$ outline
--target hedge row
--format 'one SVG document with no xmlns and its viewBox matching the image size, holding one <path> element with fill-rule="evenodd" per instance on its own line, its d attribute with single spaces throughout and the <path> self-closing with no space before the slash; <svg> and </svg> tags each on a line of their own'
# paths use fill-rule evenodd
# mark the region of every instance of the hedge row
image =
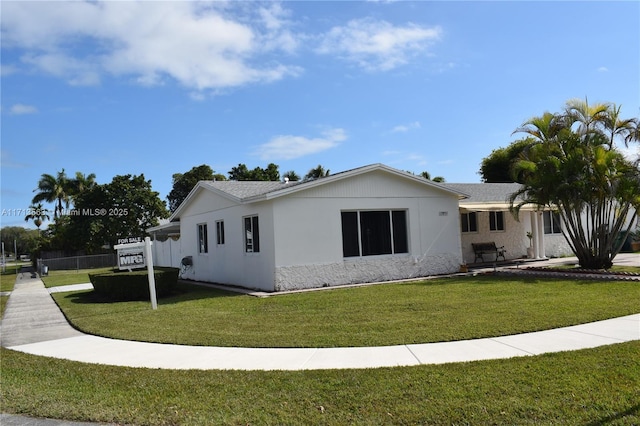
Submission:
<svg viewBox="0 0 640 426">
<path fill-rule="evenodd" d="M 148 300 L 150 296 L 147 269 L 132 272 L 115 270 L 110 272 L 95 274 L 89 274 L 89 278 L 94 288 L 95 292 L 115 301 L 144 300 Z M 175 288 L 177 283 L 179 268 L 158 267 L 154 267 L 154 272 L 156 292 L 157 297 L 163 297 L 169 295 Z"/>
</svg>

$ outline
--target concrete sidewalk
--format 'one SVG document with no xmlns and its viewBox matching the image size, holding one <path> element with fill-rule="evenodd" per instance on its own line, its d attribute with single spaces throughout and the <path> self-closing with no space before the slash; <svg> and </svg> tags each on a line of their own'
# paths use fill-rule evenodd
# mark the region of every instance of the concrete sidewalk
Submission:
<svg viewBox="0 0 640 426">
<path fill-rule="evenodd" d="M 31 354 L 89 363 L 134 367 L 177 369 L 297 370 L 394 367 L 508 358 L 595 347 L 640 339 L 640 314 L 552 330 L 509 336 L 451 342 L 374 347 L 314 348 L 250 348 L 183 346 L 118 340 L 83 334 L 70 326 L 39 278 L 31 278 L 30 274 L 20 274 L 9 299 L 1 326 L 1 345 L 10 349 Z"/>
</svg>

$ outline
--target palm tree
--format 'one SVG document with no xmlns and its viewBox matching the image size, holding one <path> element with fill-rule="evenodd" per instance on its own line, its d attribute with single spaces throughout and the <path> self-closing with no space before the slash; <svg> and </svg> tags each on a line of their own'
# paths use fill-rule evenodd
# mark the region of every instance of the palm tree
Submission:
<svg viewBox="0 0 640 426">
<path fill-rule="evenodd" d="M 288 171 L 283 174 L 283 178 L 285 178 L 292 182 L 295 181 L 299 181 L 300 179 L 300 177 L 295 171 L 291 170 L 292 171 Z"/>
<path fill-rule="evenodd" d="M 608 133 L 610 142 L 608 146 L 613 147 L 615 138 L 619 136 L 625 141 L 625 145 L 628 146 L 628 143 L 634 138 L 634 134 L 637 134 L 637 119 L 633 118 L 629 119 L 624 119 L 620 118 L 620 111 L 621 107 L 612 104 L 606 114 L 602 117 L 601 121 L 604 129 Z"/>
<path fill-rule="evenodd" d="M 96 184 L 96 180 L 95 182 L 96 175 L 93 173 L 86 175 L 80 172 L 76 172 L 75 178 L 70 181 L 71 194 L 70 195 L 72 199 L 79 194 L 94 187 Z"/>
<path fill-rule="evenodd" d="M 34 223 L 39 230 L 41 225 L 44 220 L 49 220 L 50 216 L 46 213 L 49 211 L 45 209 L 41 203 L 36 204 L 38 205 L 31 205 L 29 208 L 29 214 L 25 216 L 25 221 L 33 220 Z"/>
<path fill-rule="evenodd" d="M 57 204 L 54 210 L 54 219 L 62 215 L 64 208 L 68 208 L 73 190 L 64 169 L 63 169 L 54 176 L 47 174 L 42 174 L 37 187 L 34 192 L 38 191 L 31 202 L 34 204 L 44 201 Z"/>
<path fill-rule="evenodd" d="M 443 183 L 445 182 L 445 178 L 441 176 L 437 176 L 432 179 L 430 174 L 428 171 L 424 171 L 420 173 L 420 176 L 428 180 L 430 180 L 433 182 L 439 183 Z"/>
<path fill-rule="evenodd" d="M 635 221 L 640 194 L 640 171 L 629 162 L 613 145 L 613 139 L 607 131 L 606 120 L 620 111 L 609 103 L 589 107 L 587 103 L 569 102 L 564 112 L 559 114 L 546 113 L 542 116 L 530 120 L 518 129 L 534 137 L 534 143 L 522 153 L 522 159 L 516 163 L 515 170 L 522 179 L 523 187 L 510 197 L 511 209 L 516 215 L 522 206 L 529 204 L 556 209 L 564 225 L 563 232 L 568 243 L 578 258 L 582 267 L 598 269 L 610 267 L 622 244 L 615 242 L 625 223 Z M 624 122 L 616 117 L 615 122 Z"/>
<path fill-rule="evenodd" d="M 592 132 L 600 132 L 604 120 L 610 115 L 612 105 L 607 103 L 597 103 L 590 105 L 585 97 L 585 100 L 575 99 L 570 100 L 566 103 L 565 112 L 562 116 L 566 117 L 572 124 L 577 122 L 579 126 L 577 130 L 578 134 L 584 136 Z"/>
<path fill-rule="evenodd" d="M 315 168 L 313 168 L 305 175 L 304 180 L 310 180 L 317 179 L 329 176 L 330 174 L 330 170 L 328 169 L 325 170 L 323 166 L 319 165 Z"/>
</svg>

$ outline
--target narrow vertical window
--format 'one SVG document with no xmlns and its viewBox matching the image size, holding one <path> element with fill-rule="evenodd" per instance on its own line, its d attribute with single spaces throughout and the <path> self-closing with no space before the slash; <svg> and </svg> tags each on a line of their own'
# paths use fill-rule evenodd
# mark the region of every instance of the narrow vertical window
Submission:
<svg viewBox="0 0 640 426">
<path fill-rule="evenodd" d="M 360 256 L 358 224 L 358 216 L 357 212 L 341 212 L 342 220 L 343 253 L 344 257 L 351 257 Z"/>
<path fill-rule="evenodd" d="M 503 231 L 505 230 L 504 223 L 504 216 L 503 212 L 499 211 L 497 212 L 491 211 L 490 213 L 489 211 L 490 229 L 492 231 Z"/>
<path fill-rule="evenodd" d="M 217 244 L 220 245 L 226 244 L 225 243 L 224 222 L 225 221 L 217 221 L 216 224 L 216 234 Z"/>
<path fill-rule="evenodd" d="M 259 225 L 258 216 L 244 217 L 244 228 L 245 248 L 245 252 L 250 253 L 255 253 L 260 252 Z"/>
<path fill-rule="evenodd" d="M 207 224 L 205 223 L 203 224 L 198 224 L 198 249 L 199 253 L 208 253 L 208 245 Z"/>
<path fill-rule="evenodd" d="M 543 211 L 544 234 L 562 234 L 560 217 L 559 213 L 550 211 Z"/>
<path fill-rule="evenodd" d="M 394 253 L 408 253 L 408 243 L 406 211 L 392 211 L 393 237 Z"/>
<path fill-rule="evenodd" d="M 477 232 L 477 217 L 476 212 L 471 212 L 467 213 L 461 213 L 461 229 L 463 233 Z"/>
</svg>

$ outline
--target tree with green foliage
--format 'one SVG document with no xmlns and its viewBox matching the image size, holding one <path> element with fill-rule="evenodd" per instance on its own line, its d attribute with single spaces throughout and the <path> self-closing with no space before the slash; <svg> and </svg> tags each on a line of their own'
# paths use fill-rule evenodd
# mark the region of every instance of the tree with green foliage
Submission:
<svg viewBox="0 0 640 426">
<path fill-rule="evenodd" d="M 518 161 L 523 151 L 535 142 L 535 139 L 527 137 L 516 141 L 504 148 L 500 148 L 493 150 L 489 156 L 483 158 L 480 168 L 479 173 L 483 182 L 488 183 L 503 183 L 520 182 L 519 177 L 514 175 L 513 165 Z"/>
<path fill-rule="evenodd" d="M 5 252 L 13 253 L 14 249 L 14 240 L 18 256 L 32 253 L 38 248 L 39 230 L 33 229 L 29 229 L 17 226 L 0 227 L 0 238 L 3 243 L 4 241 L 5 248 Z"/>
<path fill-rule="evenodd" d="M 308 173 L 304 176 L 303 180 L 312 180 L 326 177 L 330 175 L 330 171 L 329 169 L 325 169 L 322 165 L 318 165 L 317 167 L 310 169 Z"/>
<path fill-rule="evenodd" d="M 38 193 L 33 198 L 32 202 L 34 205 L 43 201 L 51 203 L 55 203 L 54 214 L 54 219 L 62 215 L 65 208 L 69 209 L 69 204 L 71 200 L 71 194 L 73 191 L 69 178 L 68 178 L 64 169 L 63 169 L 54 176 L 49 174 L 42 174 L 36 189 L 33 191 Z"/>
<path fill-rule="evenodd" d="M 36 189 L 37 193 L 32 200 L 32 204 L 42 203 L 42 201 L 55 203 L 54 214 L 54 219 L 59 218 L 63 213 L 65 209 L 69 209 L 71 203 L 73 203 L 76 197 L 84 191 L 88 190 L 96 185 L 95 179 L 97 175 L 93 174 L 85 175 L 80 172 L 76 172 L 75 178 L 68 178 L 64 168 L 54 176 L 49 174 L 42 174 Z"/>
<path fill-rule="evenodd" d="M 299 181 L 300 179 L 300 177 L 295 171 L 291 170 L 292 171 L 288 171 L 283 174 L 283 178 L 285 178 L 292 182 L 295 181 Z"/>
<path fill-rule="evenodd" d="M 561 218 L 564 236 L 583 268 L 595 269 L 610 268 L 614 259 L 636 220 L 640 209 L 640 171 L 637 164 L 630 162 L 615 148 L 614 139 L 627 137 L 627 133 L 607 125 L 620 110 L 611 104 L 588 105 L 579 101 L 569 101 L 563 112 L 555 114 L 547 113 L 526 122 L 515 131 L 527 133 L 535 140 L 523 153 L 513 169 L 522 179 L 522 189 L 513 194 L 510 199 L 512 211 L 516 214 L 523 205 L 528 204 L 555 209 Z"/>
<path fill-rule="evenodd" d="M 49 213 L 48 215 L 48 210 L 43 207 L 42 203 L 38 203 L 37 205 L 31 205 L 28 210 L 28 214 L 26 215 L 24 220 L 27 221 L 32 220 L 38 229 L 39 230 L 44 220 L 49 220 L 50 218 Z"/>
<path fill-rule="evenodd" d="M 444 177 L 440 176 L 437 176 L 432 179 L 430 174 L 428 171 L 424 171 L 419 175 L 425 179 L 430 180 L 434 182 L 440 183 L 444 183 L 446 181 Z"/>
<path fill-rule="evenodd" d="M 214 180 L 226 180 L 225 175 L 215 174 L 215 173 L 210 166 L 204 164 L 199 166 L 194 167 L 185 173 L 177 173 L 173 174 L 173 187 L 167 197 L 169 204 L 169 211 L 174 212 L 199 181 Z"/>
<path fill-rule="evenodd" d="M 280 179 L 279 166 L 273 163 L 268 164 L 266 168 L 257 167 L 252 170 L 249 170 L 246 165 L 241 163 L 234 167 L 228 172 L 230 180 L 239 181 L 279 181 Z"/>
<path fill-rule="evenodd" d="M 72 202 L 74 201 L 75 197 L 83 192 L 92 188 L 97 184 L 95 180 L 97 176 L 93 173 L 86 175 L 80 172 L 76 172 L 75 178 L 71 179 L 69 183 L 70 191 L 70 197 Z"/>
<path fill-rule="evenodd" d="M 138 237 L 146 236 L 146 229 L 159 224 L 158 220 L 169 216 L 165 203 L 159 198 L 159 193 L 152 190 L 151 183 L 142 174 L 138 176 L 132 175 L 123 175 L 115 176 L 111 183 L 95 186 L 89 190 L 82 193 L 77 197 L 73 213 L 70 217 L 68 228 L 65 232 L 68 239 L 74 240 L 78 244 L 74 244 L 75 248 L 81 248 L 89 252 L 97 251 L 101 246 L 114 245 L 118 239 L 131 236 Z"/>
</svg>

